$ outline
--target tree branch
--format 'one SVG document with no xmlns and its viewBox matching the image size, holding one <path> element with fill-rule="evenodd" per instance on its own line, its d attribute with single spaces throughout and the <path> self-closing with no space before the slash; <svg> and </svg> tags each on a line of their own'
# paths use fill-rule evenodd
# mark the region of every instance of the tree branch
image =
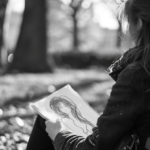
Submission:
<svg viewBox="0 0 150 150">
<path fill-rule="evenodd" d="M 77 0 L 72 0 L 70 4 L 70 7 L 76 11 L 78 11 L 80 9 L 81 5 L 84 0 L 78 0 L 78 3 Z"/>
</svg>

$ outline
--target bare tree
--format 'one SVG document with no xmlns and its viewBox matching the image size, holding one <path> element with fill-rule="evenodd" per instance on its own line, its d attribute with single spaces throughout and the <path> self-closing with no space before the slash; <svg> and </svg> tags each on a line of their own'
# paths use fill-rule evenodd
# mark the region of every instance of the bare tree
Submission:
<svg viewBox="0 0 150 150">
<path fill-rule="evenodd" d="M 63 0 L 58 0 L 59 2 L 64 4 L 64 3 L 73 10 L 71 11 L 72 13 L 70 15 L 72 22 L 73 26 L 72 31 L 72 46 L 74 50 L 79 50 L 80 41 L 79 38 L 79 28 L 78 24 L 79 22 L 79 18 L 78 14 L 82 8 L 82 2 L 83 4 L 84 0 L 67 0 L 69 1 L 65 0 L 67 1 Z"/>
<path fill-rule="evenodd" d="M 75 50 L 78 50 L 79 46 L 79 31 L 78 24 L 78 20 L 77 16 L 79 11 L 80 11 L 82 2 L 84 1 L 82 0 L 72 0 L 70 4 L 71 9 L 72 7 L 73 12 L 71 16 L 72 16 L 73 26 L 73 46 Z"/>
</svg>

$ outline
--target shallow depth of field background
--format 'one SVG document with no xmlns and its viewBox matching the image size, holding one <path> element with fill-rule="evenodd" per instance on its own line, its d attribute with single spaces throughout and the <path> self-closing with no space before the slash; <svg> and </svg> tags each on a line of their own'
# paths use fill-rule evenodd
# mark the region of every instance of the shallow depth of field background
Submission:
<svg viewBox="0 0 150 150">
<path fill-rule="evenodd" d="M 25 150 L 36 116 L 35 112 L 31 109 L 30 104 L 54 92 L 67 84 L 69 84 L 82 96 L 84 100 L 88 102 L 91 107 L 100 114 L 104 109 L 110 94 L 112 85 L 115 83 L 109 76 L 107 69 L 111 63 L 125 51 L 129 49 L 133 44 L 127 35 L 123 35 L 121 31 L 122 27 L 116 16 L 117 5 L 115 0 L 0 0 L 0 150 Z"/>
</svg>

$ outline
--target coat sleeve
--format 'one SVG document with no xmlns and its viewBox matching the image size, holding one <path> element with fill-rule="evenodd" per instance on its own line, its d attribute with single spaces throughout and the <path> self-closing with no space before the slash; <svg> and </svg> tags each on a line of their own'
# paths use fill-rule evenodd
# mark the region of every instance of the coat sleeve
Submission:
<svg viewBox="0 0 150 150">
<path fill-rule="evenodd" d="M 55 139 L 54 144 L 55 150 L 100 150 L 113 150 L 116 146 L 123 135 L 129 130 L 130 130 L 143 110 L 143 102 L 142 81 L 137 71 L 129 68 L 126 68 L 119 76 L 117 81 L 113 87 L 112 90 L 111 94 L 105 109 L 103 113 L 98 119 L 97 124 L 99 131 L 99 135 L 94 146 L 91 145 L 89 141 L 90 136 L 85 139 L 70 132 L 66 131 L 59 133 L 58 134 Z"/>
<path fill-rule="evenodd" d="M 96 150 L 100 149 L 101 150 L 113 150 L 116 146 L 123 135 L 127 132 L 134 126 L 134 129 L 136 124 L 135 124 L 137 120 L 144 110 L 144 100 L 143 83 L 140 75 L 138 69 L 135 69 L 128 67 L 120 74 L 116 83 L 113 87 L 112 90 L 110 98 L 109 97 L 108 102 L 103 114 L 98 120 L 97 125 L 98 123 L 99 133 L 99 137 L 97 141 L 96 148 Z"/>
</svg>

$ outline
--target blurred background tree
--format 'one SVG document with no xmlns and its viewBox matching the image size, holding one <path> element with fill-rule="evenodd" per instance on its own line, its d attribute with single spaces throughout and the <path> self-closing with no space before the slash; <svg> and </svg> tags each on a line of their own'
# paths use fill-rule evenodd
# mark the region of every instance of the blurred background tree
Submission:
<svg viewBox="0 0 150 150">
<path fill-rule="evenodd" d="M 46 0 L 25 0 L 25 8 L 23 16 L 23 19 L 21 27 L 20 33 L 16 47 L 14 51 L 14 54 L 13 59 L 9 67 L 9 71 L 16 70 L 23 72 L 51 72 L 52 70 L 49 65 L 47 61 L 47 53 L 46 24 Z"/>
<path fill-rule="evenodd" d="M 71 0 L 71 2 L 69 4 L 72 9 L 72 14 L 71 14 L 73 22 L 73 48 L 76 50 L 78 50 L 79 45 L 79 41 L 80 42 L 78 37 L 79 33 L 78 24 L 78 17 L 77 19 L 78 15 L 79 10 L 80 11 L 82 4 L 84 0 Z"/>
<path fill-rule="evenodd" d="M 82 5 L 84 1 L 85 0 L 60 0 L 58 1 L 62 2 L 69 7 L 70 11 L 70 17 L 72 21 L 72 48 L 75 50 L 79 50 L 80 41 L 79 36 L 79 30 L 80 32 L 79 27 L 79 14 L 82 9 L 83 9 Z"/>
<path fill-rule="evenodd" d="M 3 29 L 4 21 L 5 13 L 7 2 L 9 0 L 1 0 L 0 3 L 0 67 L 2 67 L 2 59 L 1 55 L 3 46 Z"/>
</svg>

